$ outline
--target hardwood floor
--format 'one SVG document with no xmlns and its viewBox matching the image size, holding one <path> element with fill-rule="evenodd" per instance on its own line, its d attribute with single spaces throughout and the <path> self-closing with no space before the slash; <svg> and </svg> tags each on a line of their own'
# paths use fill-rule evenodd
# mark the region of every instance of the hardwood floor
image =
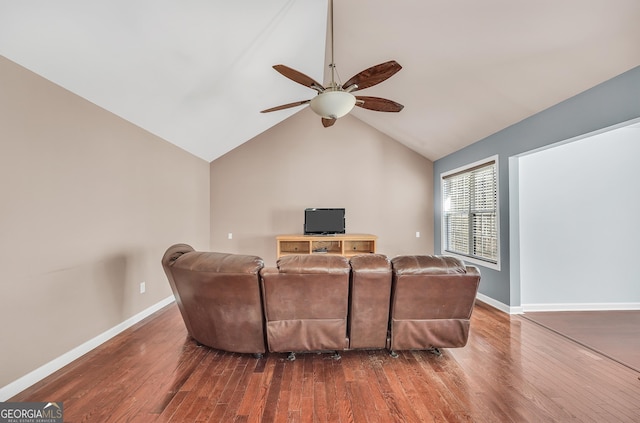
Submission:
<svg viewBox="0 0 640 423">
<path fill-rule="evenodd" d="M 541 312 L 526 313 L 524 317 L 573 340 L 634 370 L 640 372 L 640 310 L 609 310 L 607 311 L 575 311 Z"/>
<path fill-rule="evenodd" d="M 56 373 L 16 396 L 9 401 L 63 401 L 65 422 L 472 422 L 640 422 L 640 374 L 519 316 L 510 316 L 479 302 L 473 313 L 469 344 L 464 348 L 444 350 L 440 358 L 425 351 L 401 352 L 399 358 L 391 358 L 386 351 L 349 351 L 341 353 L 342 360 L 332 360 L 330 354 L 298 354 L 296 361 L 286 361 L 286 354 L 270 354 L 261 359 L 198 347 L 189 339 L 176 306 L 172 304 Z"/>
</svg>

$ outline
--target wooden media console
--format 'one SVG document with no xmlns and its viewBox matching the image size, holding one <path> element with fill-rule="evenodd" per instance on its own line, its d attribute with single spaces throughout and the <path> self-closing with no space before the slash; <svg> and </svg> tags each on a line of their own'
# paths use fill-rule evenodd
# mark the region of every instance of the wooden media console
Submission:
<svg viewBox="0 0 640 423">
<path fill-rule="evenodd" d="M 372 253 L 376 253 L 376 246 L 377 236 L 368 234 L 336 234 L 334 235 L 279 235 L 276 237 L 277 247 L 277 258 L 287 255 L 296 254 L 336 254 L 348 257 L 359 254 Z"/>
</svg>

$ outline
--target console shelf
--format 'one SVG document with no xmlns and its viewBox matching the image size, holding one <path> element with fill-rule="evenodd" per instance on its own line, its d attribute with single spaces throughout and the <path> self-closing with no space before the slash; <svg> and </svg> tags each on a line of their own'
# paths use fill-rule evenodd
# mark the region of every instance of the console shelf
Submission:
<svg viewBox="0 0 640 423">
<path fill-rule="evenodd" d="M 377 236 L 368 234 L 337 234 L 335 235 L 279 235 L 276 237 L 277 249 L 277 258 L 287 255 L 296 254 L 336 254 L 349 257 L 359 254 L 372 253 L 376 253 L 376 246 Z"/>
</svg>

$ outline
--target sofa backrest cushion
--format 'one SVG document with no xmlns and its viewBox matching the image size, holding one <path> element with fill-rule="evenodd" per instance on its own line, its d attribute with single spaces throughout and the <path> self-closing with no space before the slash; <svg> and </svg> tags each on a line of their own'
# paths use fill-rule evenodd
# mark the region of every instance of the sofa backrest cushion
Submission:
<svg viewBox="0 0 640 423">
<path fill-rule="evenodd" d="M 390 260 L 385 256 L 380 254 L 364 254 L 351 257 L 350 261 L 352 269 L 349 311 L 350 345 L 351 349 L 364 348 L 385 348 L 387 341 L 387 333 L 389 318 L 390 297 L 392 277 Z"/>
<path fill-rule="evenodd" d="M 353 272 L 367 272 L 390 273 L 391 272 L 390 261 L 385 255 L 379 254 L 360 254 L 350 258 L 351 267 Z"/>
<path fill-rule="evenodd" d="M 454 257 L 418 256 L 400 256 L 392 259 L 393 275 L 391 318 L 400 319 L 469 319 L 471 315 L 480 280 L 480 274 L 476 266 L 465 266 L 462 261 Z"/>
<path fill-rule="evenodd" d="M 393 268 L 395 273 L 399 275 L 414 275 L 437 274 L 464 274 L 467 270 L 463 261 L 457 258 L 449 256 L 417 255 L 406 255 L 396 257 L 392 259 Z"/>
<path fill-rule="evenodd" d="M 329 254 L 302 254 L 298 255 L 290 255 L 281 257 L 277 262 L 277 268 L 280 273 L 311 274 L 349 274 L 350 268 L 348 259 L 342 256 Z"/>
<path fill-rule="evenodd" d="M 171 268 L 194 271 L 202 271 L 220 273 L 257 274 L 264 265 L 263 259 L 257 256 L 214 252 L 199 252 L 193 251 L 178 258 L 171 264 Z"/>
</svg>

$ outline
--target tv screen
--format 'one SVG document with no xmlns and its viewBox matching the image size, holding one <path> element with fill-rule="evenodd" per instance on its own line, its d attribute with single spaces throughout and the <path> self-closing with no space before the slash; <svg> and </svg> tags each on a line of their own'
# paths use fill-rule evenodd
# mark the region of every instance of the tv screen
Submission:
<svg viewBox="0 0 640 423">
<path fill-rule="evenodd" d="M 345 208 L 305 208 L 304 232 L 306 235 L 315 234 L 345 234 Z"/>
</svg>

